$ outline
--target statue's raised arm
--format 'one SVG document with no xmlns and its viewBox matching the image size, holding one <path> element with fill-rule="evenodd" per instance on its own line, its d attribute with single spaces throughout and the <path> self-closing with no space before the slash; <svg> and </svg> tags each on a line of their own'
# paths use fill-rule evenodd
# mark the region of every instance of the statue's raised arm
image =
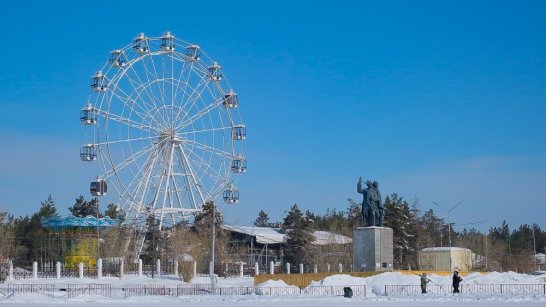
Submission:
<svg viewBox="0 0 546 307">
<path fill-rule="evenodd" d="M 362 194 L 364 193 L 364 190 L 362 190 L 362 177 L 359 177 L 359 180 L 357 184 L 357 193 Z"/>
</svg>

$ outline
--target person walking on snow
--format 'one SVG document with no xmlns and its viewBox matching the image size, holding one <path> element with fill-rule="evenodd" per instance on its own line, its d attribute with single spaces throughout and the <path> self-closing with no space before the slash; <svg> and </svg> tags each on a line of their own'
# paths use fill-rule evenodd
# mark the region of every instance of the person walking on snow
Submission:
<svg viewBox="0 0 546 307">
<path fill-rule="evenodd" d="M 432 281 L 426 277 L 428 276 L 424 273 L 420 276 L 421 278 L 421 289 L 423 294 L 427 294 L 426 287 L 429 281 L 430 282 Z"/>
<path fill-rule="evenodd" d="M 453 293 L 460 293 L 459 288 L 460 282 L 463 280 L 459 275 L 458 271 L 455 271 L 453 276 L 453 280 L 452 284 L 453 288 Z"/>
</svg>

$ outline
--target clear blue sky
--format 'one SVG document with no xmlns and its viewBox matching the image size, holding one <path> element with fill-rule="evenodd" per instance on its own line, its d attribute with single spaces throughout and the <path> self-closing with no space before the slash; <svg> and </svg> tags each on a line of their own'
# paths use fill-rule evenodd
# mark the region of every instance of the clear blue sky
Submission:
<svg viewBox="0 0 546 307">
<path fill-rule="evenodd" d="M 542 1 L 384 1 L 380 3 L 363 1 L 103 1 L 5 1 L 0 14 L 2 33 L 0 92 L 0 209 L 19 215 L 34 213 L 51 192 L 62 215 L 80 194 L 89 197 L 88 184 L 93 175 L 77 155 L 84 136 L 78 115 L 89 94 L 89 77 L 106 62 L 109 51 L 127 45 L 139 31 L 156 37 L 168 30 L 184 40 L 197 43 L 224 67 L 224 72 L 240 96 L 241 112 L 249 131 L 245 149 L 250 169 L 240 180 L 241 203 L 224 209 L 228 223 L 251 224 L 261 208 L 274 220 L 281 219 L 292 204 L 323 214 L 327 208 L 346 209 L 348 197 L 361 200 L 355 189 L 358 176 L 379 181 L 383 196 L 395 192 L 410 201 L 417 198 L 422 209 L 435 208 L 433 200 L 447 208 L 464 199 L 450 218 L 460 224 L 487 219 L 476 227 L 484 229 L 506 219 L 512 227 L 524 223 L 536 223 L 546 228 L 546 4 Z"/>
</svg>

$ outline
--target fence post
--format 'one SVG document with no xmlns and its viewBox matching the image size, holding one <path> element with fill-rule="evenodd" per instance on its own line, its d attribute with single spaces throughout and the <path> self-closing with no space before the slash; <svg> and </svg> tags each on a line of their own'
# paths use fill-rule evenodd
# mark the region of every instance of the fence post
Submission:
<svg viewBox="0 0 546 307">
<path fill-rule="evenodd" d="M 244 274 L 243 269 L 244 271 L 244 266 L 242 261 L 240 261 L 239 268 L 239 277 L 242 278 Z"/>
<path fill-rule="evenodd" d="M 160 259 L 157 259 L 156 262 L 156 273 L 158 278 L 160 277 L 161 271 L 161 263 Z"/>
<path fill-rule="evenodd" d="M 196 277 L 197 275 L 197 263 L 194 259 L 193 264 L 193 276 L 191 277 Z"/>
<path fill-rule="evenodd" d="M 124 259 L 121 259 L 120 266 L 120 279 L 124 277 Z"/>
<path fill-rule="evenodd" d="M 303 274 L 304 268 L 302 263 L 300 263 L 299 266 L 299 270 L 300 274 Z"/>
<path fill-rule="evenodd" d="M 10 259 L 8 263 L 8 278 L 12 280 L 13 278 L 13 261 Z"/>
<path fill-rule="evenodd" d="M 273 275 L 274 273 L 274 263 L 272 260 L 270 263 L 270 274 Z"/>
<path fill-rule="evenodd" d="M 257 262 L 255 262 L 255 276 L 258 276 L 259 274 L 259 263 Z"/>
<path fill-rule="evenodd" d="M 80 262 L 78 264 L 78 275 L 80 279 L 82 279 L 84 274 L 83 273 L 83 264 L 84 263 Z"/>
<path fill-rule="evenodd" d="M 286 274 L 290 274 L 290 264 L 288 261 L 286 264 Z"/>
<path fill-rule="evenodd" d="M 180 275 L 177 273 L 179 273 L 178 260 L 175 260 L 174 263 L 174 270 L 173 274 L 176 276 Z"/>
<path fill-rule="evenodd" d="M 37 279 L 37 270 L 38 264 L 35 260 L 33 263 L 33 279 Z"/>
<path fill-rule="evenodd" d="M 313 271 L 315 274 L 318 273 L 318 267 L 316 263 L 315 262 Z"/>
<path fill-rule="evenodd" d="M 339 272 L 340 273 L 344 272 L 343 271 L 343 266 L 340 262 L 338 266 Z"/>
<path fill-rule="evenodd" d="M 102 259 L 99 258 L 97 261 L 97 279 L 103 278 L 102 277 Z"/>
<path fill-rule="evenodd" d="M 329 263 L 327 263 L 327 272 L 330 272 L 330 269 L 331 267 Z"/>
<path fill-rule="evenodd" d="M 59 279 L 61 278 L 61 264 L 60 262 L 56 262 L 55 266 L 56 272 L 56 278 Z"/>
<path fill-rule="evenodd" d="M 138 259 L 138 277 L 142 277 L 143 275 L 143 261 L 142 259 Z"/>
</svg>

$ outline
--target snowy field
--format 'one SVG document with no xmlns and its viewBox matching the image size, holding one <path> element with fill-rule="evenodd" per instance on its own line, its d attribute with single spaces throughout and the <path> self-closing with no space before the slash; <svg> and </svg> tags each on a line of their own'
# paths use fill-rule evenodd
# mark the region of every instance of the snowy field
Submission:
<svg viewBox="0 0 546 307">
<path fill-rule="evenodd" d="M 437 294 L 409 294 L 384 296 L 386 285 L 419 285 L 419 276 L 391 272 L 363 278 L 340 274 L 331 276 L 319 281 L 314 282 L 309 286 L 329 286 L 366 285 L 366 296 L 346 298 L 340 295 L 313 296 L 303 295 L 282 296 L 278 295 L 202 295 L 176 296 L 142 296 L 125 298 L 112 292 L 111 298 L 98 295 L 83 294 L 75 297 L 67 298 L 65 293 L 55 291 L 55 299 L 42 294 L 20 293 L 8 297 L 4 294 L 0 294 L 0 304 L 7 306 L 50 306 L 54 305 L 69 306 L 96 306 L 100 307 L 129 305 L 134 307 L 159 305 L 163 307 L 178 306 L 201 306 L 206 307 L 247 306 L 274 307 L 283 306 L 322 307 L 338 305 L 349 306 L 360 306 L 364 305 L 379 306 L 463 306 L 467 307 L 480 306 L 546 306 L 546 294 L 519 294 L 515 295 L 483 294 L 453 294 L 449 293 Z M 61 279 L 13 280 L 0 285 L 0 290 L 5 294 L 8 284 L 54 284 L 56 289 L 66 287 L 70 284 L 106 284 L 116 288 L 134 285 L 155 285 L 175 288 L 179 285 L 185 285 L 178 278 L 171 276 L 153 279 L 145 277 L 128 277 L 121 279 L 117 278 L 91 279 Z M 509 285 L 530 284 L 539 284 L 546 287 L 546 275 L 535 276 L 510 272 L 494 273 L 485 274 L 475 273 L 465 276 L 461 286 L 501 284 Z M 219 287 L 240 287 L 253 285 L 253 278 L 240 278 L 219 279 Z M 450 276 L 439 276 L 433 274 L 429 276 L 432 286 L 450 292 Z M 258 286 L 258 288 L 269 289 L 276 287 L 291 287 L 283 282 L 270 280 Z M 204 276 L 192 280 L 192 284 L 207 284 L 211 281 Z"/>
</svg>

